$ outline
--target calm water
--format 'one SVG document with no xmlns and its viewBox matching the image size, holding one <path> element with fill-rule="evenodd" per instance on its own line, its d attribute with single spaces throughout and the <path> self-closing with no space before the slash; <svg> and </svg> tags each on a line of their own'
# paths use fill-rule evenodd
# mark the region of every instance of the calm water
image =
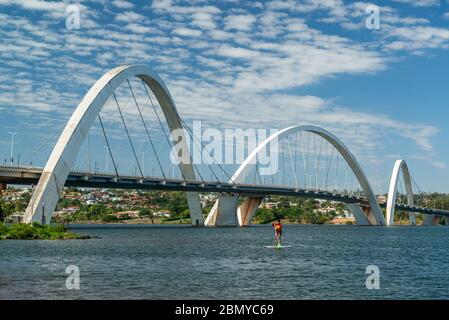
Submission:
<svg viewBox="0 0 449 320">
<path fill-rule="evenodd" d="M 105 227 L 91 227 L 72 230 L 81 233 L 100 236 L 102 239 L 59 241 L 0 241 L 0 299 L 54 299 L 58 298 L 93 299 L 320 299 L 424 299 L 449 299 L 449 227 L 401 227 L 299 226 L 285 227 L 284 243 L 293 247 L 279 251 L 263 247 L 272 244 L 273 233 L 271 227 L 227 228 L 154 227 L 149 226 Z M 71 291 L 65 288 L 65 268 L 69 265 L 78 265 L 81 275 L 81 291 Z M 365 285 L 367 265 L 377 265 L 381 272 L 381 289 L 377 291 L 367 290 Z"/>
</svg>

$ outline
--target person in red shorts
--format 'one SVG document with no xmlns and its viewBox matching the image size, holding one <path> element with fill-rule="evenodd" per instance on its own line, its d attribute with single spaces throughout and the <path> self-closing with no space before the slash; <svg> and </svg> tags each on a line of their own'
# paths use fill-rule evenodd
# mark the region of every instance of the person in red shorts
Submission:
<svg viewBox="0 0 449 320">
<path fill-rule="evenodd" d="M 280 246 L 281 245 L 282 235 L 282 227 L 281 219 L 276 220 L 278 221 L 272 223 L 273 228 L 274 226 L 275 234 L 275 238 L 276 246 Z"/>
</svg>

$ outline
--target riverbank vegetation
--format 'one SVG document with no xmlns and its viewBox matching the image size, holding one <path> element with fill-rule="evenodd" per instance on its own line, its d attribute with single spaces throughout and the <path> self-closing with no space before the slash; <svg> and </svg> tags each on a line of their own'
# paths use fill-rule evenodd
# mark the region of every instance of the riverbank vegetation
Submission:
<svg viewBox="0 0 449 320">
<path fill-rule="evenodd" d="M 66 188 L 63 193 L 53 216 L 52 222 L 64 224 L 75 223 L 117 223 L 140 224 L 191 224 L 189 210 L 185 193 L 181 192 L 148 191 L 138 190 L 95 189 Z M 356 222 L 344 204 L 296 197 L 272 196 L 265 199 L 258 209 L 252 222 L 254 224 L 266 224 L 278 218 L 282 218 L 285 223 L 302 224 L 350 224 Z M 11 223 L 20 222 L 24 211 L 30 199 L 30 190 L 9 188 L 0 195 L 0 222 Z M 416 195 L 414 200 L 417 205 L 449 210 L 449 195 L 433 193 Z M 200 194 L 204 218 L 209 213 L 216 200 L 217 194 Z M 397 211 L 396 216 L 397 223 L 402 224 L 408 222 L 408 213 Z M 385 201 L 386 195 L 379 195 L 380 201 Z M 422 219 L 422 215 L 417 215 L 418 224 Z M 240 198 L 240 205 L 245 199 Z"/>
<path fill-rule="evenodd" d="M 302 224 L 326 224 L 331 222 L 335 217 L 344 215 L 346 209 L 343 204 L 332 204 L 331 202 L 327 201 L 320 203 L 313 199 L 309 199 L 289 197 L 277 197 L 274 202 L 262 204 L 256 212 L 254 219 L 254 223 L 266 224 L 280 218 L 289 223 Z"/>
<path fill-rule="evenodd" d="M 38 223 L 28 224 L 14 224 L 6 225 L 0 222 L 0 240 L 6 240 L 10 239 L 21 240 L 52 240 L 75 239 L 88 239 L 91 237 L 68 232 L 66 228 L 62 225 L 42 225 Z"/>
</svg>

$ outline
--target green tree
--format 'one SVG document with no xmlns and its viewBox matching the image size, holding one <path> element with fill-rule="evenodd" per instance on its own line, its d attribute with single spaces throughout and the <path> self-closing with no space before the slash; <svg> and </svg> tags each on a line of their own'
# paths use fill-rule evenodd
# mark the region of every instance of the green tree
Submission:
<svg viewBox="0 0 449 320">
<path fill-rule="evenodd" d="M 139 211 L 139 216 L 144 217 L 146 217 L 152 215 L 152 212 L 147 208 L 140 208 Z"/>
</svg>

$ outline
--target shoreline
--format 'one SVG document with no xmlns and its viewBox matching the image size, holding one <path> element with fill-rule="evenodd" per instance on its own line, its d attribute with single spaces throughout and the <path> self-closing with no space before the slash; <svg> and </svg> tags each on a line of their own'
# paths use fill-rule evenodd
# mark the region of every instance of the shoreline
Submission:
<svg viewBox="0 0 449 320">
<path fill-rule="evenodd" d="M 135 219 L 131 220 L 125 220 L 117 222 L 105 222 L 93 220 L 85 221 L 75 221 L 67 223 L 57 222 L 69 227 L 73 225 L 96 225 L 100 226 L 105 225 L 112 226 L 116 225 L 118 226 L 122 225 L 137 226 L 141 225 L 150 226 L 191 226 L 195 227 L 189 222 L 185 222 L 179 223 L 179 221 L 170 221 L 154 222 L 154 223 L 142 221 L 144 219 Z M 284 221 L 283 224 L 285 226 L 358 226 L 354 223 L 352 224 L 340 223 L 326 223 L 322 224 L 302 223 L 292 222 L 288 221 Z M 271 227 L 271 223 L 263 223 L 257 222 L 252 224 L 248 227 L 255 226 L 267 226 Z M 410 226 L 407 221 L 402 221 L 394 225 L 397 226 Z M 421 224 L 417 224 L 418 227 Z"/>
</svg>

